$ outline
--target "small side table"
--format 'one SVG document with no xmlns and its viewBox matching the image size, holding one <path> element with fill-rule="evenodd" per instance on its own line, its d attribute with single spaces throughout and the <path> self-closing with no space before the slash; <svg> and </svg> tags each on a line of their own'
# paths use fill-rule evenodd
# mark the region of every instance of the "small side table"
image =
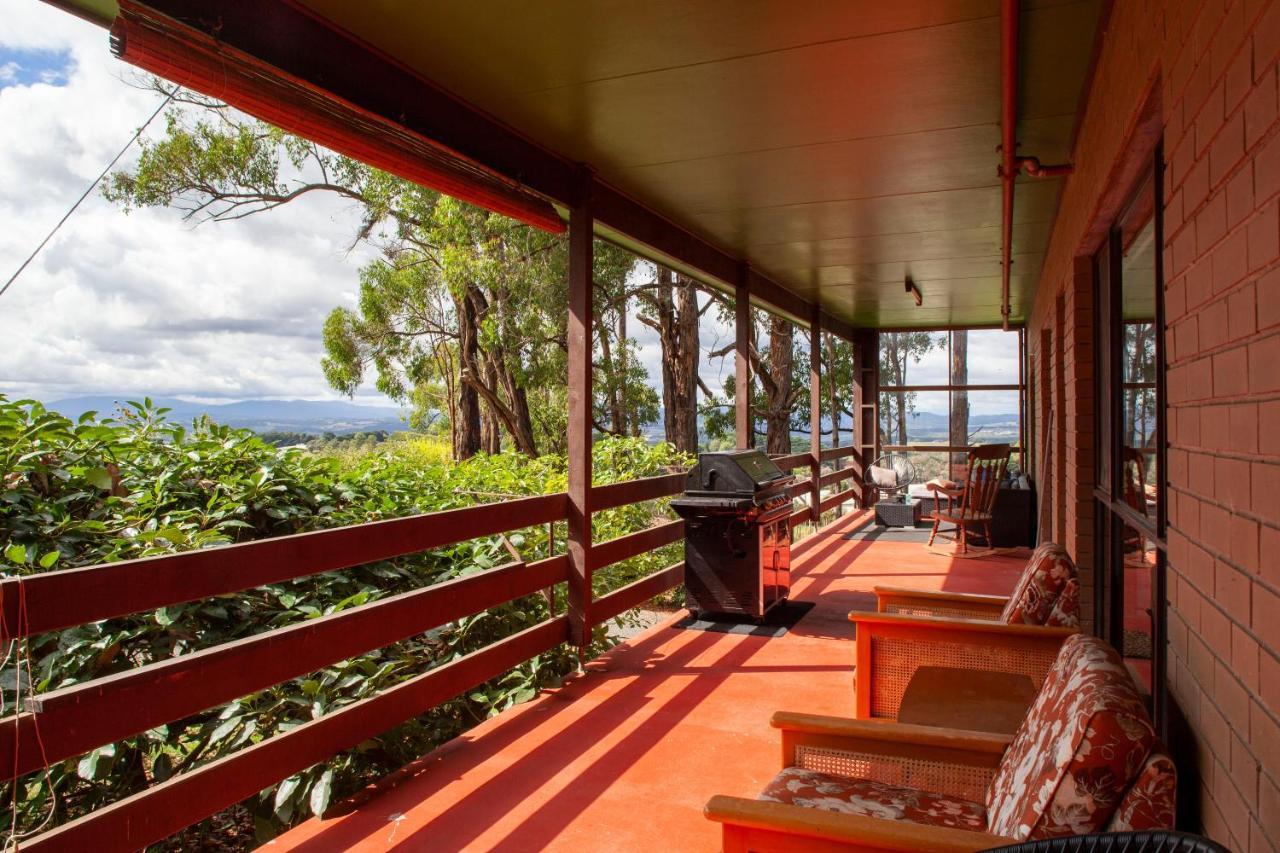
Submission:
<svg viewBox="0 0 1280 853">
<path fill-rule="evenodd" d="M 1031 678 L 1020 674 L 942 667 L 920 667 L 910 681 L 899 705 L 897 722 L 1012 735 L 1024 719 L 1037 691 Z"/>
<path fill-rule="evenodd" d="M 875 520 L 878 525 L 888 527 L 915 527 L 921 516 L 921 504 L 917 501 L 897 501 L 882 501 L 875 504 Z"/>
</svg>

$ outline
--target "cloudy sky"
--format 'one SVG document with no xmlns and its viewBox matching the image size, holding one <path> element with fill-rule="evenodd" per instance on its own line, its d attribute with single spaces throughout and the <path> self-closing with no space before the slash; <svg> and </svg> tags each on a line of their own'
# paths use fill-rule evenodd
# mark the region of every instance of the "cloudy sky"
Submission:
<svg viewBox="0 0 1280 853">
<path fill-rule="evenodd" d="M 272 213 L 240 221 L 192 226 L 173 211 L 158 209 L 124 212 L 93 193 L 0 301 L 0 393 L 51 400 L 84 394 L 137 394 L 232 399 L 274 397 L 336 400 L 320 370 L 322 322 L 333 306 L 354 306 L 358 269 L 374 255 L 369 247 L 350 248 L 359 213 L 348 203 L 316 194 Z M 158 95 L 129 86 L 130 69 L 109 54 L 106 32 L 35 0 L 5 0 L 5 27 L 0 30 L 0 222 L 0 284 L 10 275 L 158 105 Z M 1009 349 L 993 340 L 974 342 L 970 378 L 976 382 L 1015 381 L 990 378 Z M 660 350 L 652 332 L 632 323 L 652 380 L 659 376 Z M 940 351 L 912 370 L 912 380 L 935 383 L 946 370 Z M 707 312 L 702 344 L 710 351 L 732 338 Z M 733 365 L 728 359 L 705 364 L 703 378 L 717 390 Z M 1011 411 L 1007 394 L 973 402 L 975 412 Z M 389 403 L 370 386 L 357 394 L 357 402 Z M 945 400 L 922 399 L 920 409 L 945 410 Z"/>
</svg>

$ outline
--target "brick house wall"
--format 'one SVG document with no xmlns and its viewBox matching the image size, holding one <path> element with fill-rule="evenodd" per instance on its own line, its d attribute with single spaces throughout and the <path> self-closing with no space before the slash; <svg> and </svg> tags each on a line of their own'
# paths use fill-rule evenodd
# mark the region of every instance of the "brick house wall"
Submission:
<svg viewBox="0 0 1280 853">
<path fill-rule="evenodd" d="M 1062 434 L 1037 445 L 1041 454 L 1051 450 L 1050 482 L 1040 482 L 1042 499 L 1056 503 L 1046 535 L 1062 541 L 1079 560 L 1088 586 L 1093 581 L 1093 442 L 1094 420 L 1092 281 L 1089 260 L 1160 137 L 1165 161 L 1164 217 L 1168 454 L 1168 667 L 1173 743 L 1185 789 L 1180 821 L 1242 851 L 1280 851 L 1280 198 L 1280 128 L 1277 124 L 1277 55 L 1280 51 L 1280 0 L 1113 0 L 1073 157 L 1077 171 L 1066 184 L 1026 337 L 1037 372 L 1048 367 L 1052 395 L 1037 394 L 1033 428 L 1040 437 L 1047 423 Z M 1040 352 L 1051 337 L 1052 353 Z"/>
</svg>

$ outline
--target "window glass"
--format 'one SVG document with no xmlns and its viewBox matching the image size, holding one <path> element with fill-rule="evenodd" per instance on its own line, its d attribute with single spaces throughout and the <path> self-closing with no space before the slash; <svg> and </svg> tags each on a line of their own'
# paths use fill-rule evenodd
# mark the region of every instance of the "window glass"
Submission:
<svg viewBox="0 0 1280 853">
<path fill-rule="evenodd" d="M 1155 223 L 1150 217 L 1145 224 L 1118 234 L 1122 247 L 1119 303 L 1121 327 L 1113 393 L 1118 394 L 1120 443 L 1119 476 L 1122 499 L 1147 525 L 1124 524 L 1119 548 L 1122 564 L 1122 650 L 1135 674 L 1150 688 L 1154 638 L 1153 587 L 1159 554 L 1148 530 L 1155 528 L 1161 476 L 1158 469 L 1157 424 L 1160 402 L 1157 397 Z"/>
<path fill-rule="evenodd" d="M 1019 335 L 1017 331 L 1006 332 L 998 329 L 959 331 L 953 333 L 952 358 L 953 384 L 986 385 L 998 384 L 1013 385 L 1018 384 Z"/>
</svg>

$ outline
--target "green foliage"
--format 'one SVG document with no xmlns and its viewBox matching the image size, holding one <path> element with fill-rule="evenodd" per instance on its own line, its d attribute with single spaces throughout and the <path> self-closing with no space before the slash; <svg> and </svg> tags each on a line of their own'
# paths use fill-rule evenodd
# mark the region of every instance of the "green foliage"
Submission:
<svg viewBox="0 0 1280 853">
<path fill-rule="evenodd" d="M 558 492 L 566 486 L 564 458 L 507 453 L 442 465 L 439 439 L 397 437 L 362 455 L 337 457 L 298 448 L 275 448 L 246 430 L 231 429 L 201 418 L 188 427 L 167 421 L 147 400 L 131 404 L 113 417 L 98 420 L 91 412 L 76 423 L 29 400 L 9 401 L 0 398 L 0 567 L 12 577 L 495 501 L 501 497 Z M 50 807 L 49 784 L 57 793 L 56 824 L 327 713 L 550 617 L 548 599 L 535 594 L 332 666 L 56 765 L 45 784 L 42 773 L 19 779 L 16 789 L 20 828 L 38 825 Z M 500 538 L 492 538 L 92 624 L 32 638 L 29 644 L 35 693 L 87 681 L 504 564 L 512 559 Z M 264 792 L 250 805 L 260 837 L 325 808 L 331 802 L 553 682 L 576 665 L 576 652 L 559 647 L 472 691 Z M 597 444 L 595 480 L 601 483 L 650 476 L 688 462 L 665 446 L 651 447 L 638 440 L 607 438 Z M 663 501 L 600 513 L 595 528 L 598 541 L 642 529 L 664 513 Z M 679 557 L 666 553 L 640 556 L 598 574 L 598 592 L 611 590 Z M 509 543 L 528 560 L 562 550 L 563 524 L 551 543 L 547 526 L 509 533 Z M 12 667 L 0 673 L 6 706 L 25 682 Z M 603 629 L 594 640 L 597 651 L 611 642 Z"/>
<path fill-rule="evenodd" d="M 170 207 L 196 222 L 231 220 L 269 211 L 312 193 L 334 194 L 354 203 L 362 213 L 355 241 L 372 241 L 382 255 L 361 269 L 357 307 L 333 309 L 323 325 L 325 378 L 333 388 L 349 395 L 371 378 L 381 392 L 410 406 L 413 428 L 446 427 L 458 438 L 457 456 L 471 455 L 480 444 L 482 409 L 490 427 L 528 455 L 563 452 L 565 435 L 567 320 L 567 239 L 431 191 L 237 114 L 216 101 L 185 93 L 167 115 L 164 137 L 143 141 L 137 165 L 109 176 L 103 195 L 123 208 Z M 628 251 L 597 241 L 593 276 L 602 308 L 597 322 L 598 344 L 618 356 L 602 359 L 597 370 L 596 400 L 608 400 L 619 417 L 601 419 L 640 424 L 657 419 L 657 399 L 636 356 L 635 341 L 618 332 L 613 314 L 627 312 L 626 280 L 637 260 Z"/>
</svg>

